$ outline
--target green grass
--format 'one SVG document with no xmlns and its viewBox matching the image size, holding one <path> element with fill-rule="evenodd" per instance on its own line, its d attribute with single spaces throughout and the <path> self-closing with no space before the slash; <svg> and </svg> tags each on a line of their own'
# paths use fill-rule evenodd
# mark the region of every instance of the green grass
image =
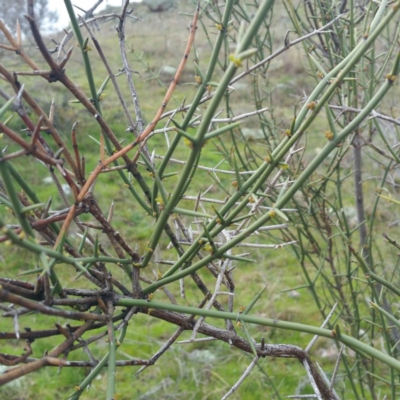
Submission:
<svg viewBox="0 0 400 400">
<path fill-rule="evenodd" d="M 175 345 L 155 364 L 138 376 L 134 374 L 140 367 L 120 367 L 117 372 L 117 392 L 119 400 L 136 398 L 149 399 L 220 399 L 238 379 L 251 361 L 251 357 L 224 343 L 209 342 L 201 344 Z M 251 256 L 257 260 L 252 264 L 238 263 L 234 272 L 236 280 L 235 311 L 249 303 L 257 291 L 266 285 L 266 291 L 252 311 L 256 315 L 318 326 L 323 322 L 308 289 L 297 289 L 299 297 L 289 297 L 290 290 L 306 284 L 298 261 L 289 247 L 265 252 L 254 251 Z M 175 13 L 166 13 L 161 16 L 152 14 L 146 15 L 146 23 L 134 23 L 129 29 L 126 43 L 133 48 L 128 54 L 132 68 L 140 72 L 135 81 L 145 120 L 149 122 L 162 101 L 166 89 L 154 77 L 164 65 L 177 65 L 185 47 L 187 18 Z M 269 84 L 260 90 L 273 93 L 275 121 L 279 121 L 274 132 L 281 137 L 290 125 L 295 106 L 304 92 L 309 93 L 315 84 L 302 63 L 301 51 L 292 48 L 269 71 Z M 107 209 L 111 200 L 115 201 L 115 227 L 123 231 L 130 244 L 142 254 L 156 222 L 136 204 L 126 188 L 114 179 L 115 174 L 102 174 L 95 188 L 95 195 L 103 209 Z M 236 399 L 262 398 L 266 393 L 269 399 L 277 399 L 292 394 L 306 379 L 305 371 L 296 359 L 265 358 L 231 398 Z M 69 134 L 73 123 L 79 119 L 78 138 L 80 149 L 85 152 L 87 172 L 92 171 L 98 161 L 98 145 L 88 135 L 99 138 L 99 128 L 79 104 L 69 104 L 70 99 L 56 82 L 45 94 L 36 80 L 24 78 L 28 86 L 33 84 L 35 96 L 46 110 L 53 96 L 57 105 L 56 120 L 66 142 L 71 146 Z M 22 379 L 18 386 L 7 385 L 0 389 L 0 395 L 12 399 L 62 399 L 66 398 L 91 370 L 87 368 L 76 369 L 48 367 Z M 118 359 L 136 358 L 147 359 L 155 353 L 177 328 L 144 315 L 137 315 L 131 320 L 125 341 L 118 351 Z M 52 195 L 54 208 L 63 208 L 62 202 L 54 188 L 43 183 L 44 172 L 42 166 L 36 163 L 33 168 L 22 158 L 13 163 L 22 175 L 29 174 L 30 182 L 43 203 Z M 262 327 L 250 326 L 250 333 L 258 343 L 263 337 L 267 343 L 292 344 L 304 348 L 311 339 L 310 335 Z M 35 268 L 37 261 L 19 249 L 2 247 L 1 275 L 14 278 L 19 273 Z M 118 137 L 127 143 L 133 140 L 132 134 L 125 132 L 127 124 L 110 85 L 101 104 L 105 118 L 112 121 L 111 126 Z M 121 67 L 114 31 L 110 34 L 108 25 L 97 35 L 114 70 Z M 88 89 L 77 48 L 67 69 L 67 74 L 88 94 Z M 246 89 L 234 92 L 231 99 L 236 115 L 254 108 L 254 100 Z M 328 122 L 323 118 L 307 134 L 308 145 L 313 149 L 324 146 L 326 140 L 323 135 Z M 215 141 L 204 146 L 200 164 L 209 167 L 215 167 L 221 160 L 221 154 L 216 147 L 219 143 Z M 194 196 L 208 188 L 213 182 L 208 172 L 198 170 L 187 194 Z M 82 395 L 83 399 L 103 398 L 106 387 L 106 369 L 94 381 L 89 391 Z M 20 318 L 20 326 L 35 329 L 49 329 L 49 319 L 35 314 Z M 332 346 L 331 342 L 320 339 L 310 356 L 330 372 L 334 364 L 321 356 L 321 351 Z M 40 357 L 59 343 L 60 337 L 34 341 L 34 357 Z M 177 107 L 186 95 L 188 103 L 195 92 L 195 86 L 178 86 L 170 107 Z M 239 147 L 243 155 L 246 146 L 259 154 L 260 158 L 267 156 L 267 145 L 261 141 L 245 142 L 239 140 Z M 196 39 L 201 68 L 209 59 L 209 51 L 200 28 Z M 65 265 L 58 265 L 56 271 L 67 286 L 88 284 L 73 281 L 76 275 Z M 94 50 L 90 55 L 98 88 L 107 75 Z M 148 142 L 150 153 L 164 154 L 166 148 L 163 135 L 156 135 Z M 194 284 L 186 280 L 187 305 L 196 305 L 203 299 L 195 290 Z M 2 352 L 16 354 L 22 353 L 23 342 L 15 340 L 2 342 Z M 100 359 L 107 350 L 107 342 L 103 339 L 90 348 L 95 358 Z M 235 189 L 231 185 L 234 175 L 221 176 L 221 185 L 232 194 Z M 173 157 L 184 161 L 190 149 L 182 143 Z M 372 207 L 374 183 L 368 182 L 365 189 L 369 196 L 367 211 Z M 211 289 L 215 280 L 208 271 L 199 271 L 200 275 Z M 150 268 L 164 272 L 169 268 L 152 262 L 145 275 L 153 278 Z M 2 319 L 2 331 L 13 331 L 12 319 Z M 178 177 L 170 177 L 165 183 L 167 190 L 172 192 Z M 69 355 L 70 359 L 82 360 L 88 357 L 80 350 Z M 125 96 L 130 99 L 124 75 L 118 78 Z M 345 189 L 345 204 L 352 204 L 354 196 L 349 188 Z M 145 167 L 140 165 L 139 169 L 151 188 L 153 180 L 148 175 Z M 216 197 L 224 199 L 225 195 L 216 184 L 211 192 Z M 181 166 L 172 163 L 165 172 L 181 172 Z M 195 73 L 190 58 L 187 69 L 188 81 Z M 229 151 L 233 143 L 226 133 L 222 140 Z M 125 285 L 130 284 L 120 271 L 112 271 Z M 262 243 L 270 243 L 272 237 L 262 234 L 258 240 Z M 242 126 L 254 127 L 259 122 L 255 119 L 251 119 Z M 179 287 L 174 283 L 170 289 L 179 297 Z M 306 268 L 314 278 L 316 271 L 309 263 Z M 12 125 L 16 130 L 22 127 L 15 117 Z M 0 218 L 8 218 L 3 206 L 0 210 Z M 63 319 L 54 317 L 51 323 L 64 323 Z M 192 209 L 194 203 L 187 201 L 182 206 Z M 156 299 L 165 299 L 165 295 L 157 291 Z M 168 243 L 165 234 L 161 245 L 165 248 Z M 190 333 L 185 332 L 180 339 L 189 339 Z M 217 168 L 229 169 L 226 161 Z M 35 282 L 35 275 L 22 278 Z M 382 212 L 382 222 L 391 217 Z M 205 204 L 206 211 L 212 213 L 211 205 Z M 391 212 L 397 208 L 393 205 L 387 205 Z M 105 244 L 105 236 L 100 234 L 100 241 Z M 97 332 L 92 331 L 83 338 L 88 338 Z M 308 387 L 303 387 L 300 393 L 307 393 Z M 170 252 L 168 256 L 176 260 L 176 255 Z M 215 80 L 222 74 L 217 70 Z M 383 222 L 377 229 L 383 230 Z M 311 150 L 305 158 L 311 157 Z M 279 396 L 274 394 L 279 389 Z"/>
</svg>

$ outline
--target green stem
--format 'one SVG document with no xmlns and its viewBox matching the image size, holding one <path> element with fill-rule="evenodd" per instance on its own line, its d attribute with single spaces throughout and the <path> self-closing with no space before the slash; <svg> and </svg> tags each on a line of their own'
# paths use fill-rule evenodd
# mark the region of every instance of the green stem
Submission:
<svg viewBox="0 0 400 400">
<path fill-rule="evenodd" d="M 111 320 L 109 326 L 109 351 L 108 368 L 107 383 L 106 400 L 114 400 L 115 388 L 116 363 L 116 347 L 114 326 Z"/>
<path fill-rule="evenodd" d="M 315 118 L 322 107 L 327 103 L 343 80 L 356 64 L 365 54 L 370 45 L 373 43 L 379 34 L 387 25 L 394 16 L 398 9 L 398 7 L 393 7 L 389 13 L 382 20 L 363 42 L 360 42 L 349 55 L 328 74 L 324 77 L 311 94 L 300 111 L 296 119 L 295 127 L 294 131 L 296 132 L 288 142 L 284 149 L 289 148 L 294 144 L 310 125 Z M 307 119 L 306 116 L 309 111 L 309 104 L 316 101 L 328 84 L 329 86 L 325 93 L 321 96 Z"/>
<path fill-rule="evenodd" d="M 337 135 L 325 147 L 310 163 L 299 177 L 275 205 L 275 209 L 281 209 L 294 196 L 297 191 L 323 162 L 330 153 L 362 122 L 377 105 L 392 86 L 392 82 L 388 79 L 377 93 L 351 123 Z M 168 283 L 184 277 L 202 267 L 216 258 L 221 256 L 234 246 L 241 242 L 253 232 L 259 228 L 271 219 L 270 212 L 261 217 L 246 229 L 234 237 L 229 242 L 222 246 L 212 255 L 206 257 L 184 270 L 177 273 L 172 276 L 168 276 L 148 286 L 143 292 L 147 294 Z M 397 75 L 400 61 L 400 53 L 399 53 L 392 72 L 392 75 Z M 186 252 L 173 267 L 173 271 L 177 270 L 176 265 L 182 265 L 182 262 L 186 261 L 188 252 Z M 196 241 L 189 250 L 193 247 L 197 245 Z"/>
<path fill-rule="evenodd" d="M 73 10 L 72 4 L 70 0 L 64 0 L 71 22 L 72 28 L 80 46 L 85 66 L 85 69 L 89 85 L 91 95 L 95 107 L 98 111 L 101 116 L 102 114 L 101 109 L 94 81 L 93 73 L 90 62 L 87 49 L 84 48 L 84 40 Z M 149 215 L 151 215 L 152 211 L 148 204 L 141 198 L 124 172 L 118 169 L 118 173 L 125 184 L 129 189 L 129 190 L 136 200 Z M 150 190 L 144 180 L 137 174 L 134 175 L 144 193 L 150 193 Z M 113 149 L 109 138 L 103 134 L 108 153 L 109 154 L 113 154 Z M 118 162 L 112 163 L 117 166 Z"/>
<path fill-rule="evenodd" d="M 187 129 L 192 118 L 206 90 L 206 85 L 212 78 L 216 66 L 218 62 L 218 58 L 220 54 L 221 47 L 223 43 L 224 39 L 227 34 L 227 30 L 220 30 L 212 52 L 211 57 L 207 71 L 205 75 L 204 82 L 200 85 L 192 103 L 181 126 L 182 130 L 186 130 Z M 159 173 L 162 177 L 165 169 L 180 140 L 181 135 L 177 134 L 166 153 L 164 158 L 159 168 Z M 226 3 L 224 13 L 222 19 L 222 26 L 226 26 L 228 25 L 235 0 L 228 0 Z"/>
<path fill-rule="evenodd" d="M 359 351 L 371 357 L 379 360 L 385 364 L 400 371 L 400 362 L 384 353 L 352 337 L 326 329 L 298 323 L 265 318 L 244 314 L 209 310 L 192 307 L 182 306 L 151 301 L 141 300 L 126 298 L 120 298 L 117 303 L 120 306 L 130 307 L 135 306 L 143 307 L 149 309 L 153 308 L 158 309 L 193 315 L 250 323 L 258 325 L 312 334 L 336 340 L 350 347 L 356 351 Z"/>
<path fill-rule="evenodd" d="M 72 4 L 70 0 L 64 0 L 65 5 L 67 9 L 71 23 L 72 29 L 75 35 L 79 45 L 83 59 L 85 67 L 86 74 L 91 94 L 95 108 L 101 113 L 99 101 L 94 81 L 93 72 L 91 66 L 90 60 L 88 54 L 87 43 L 85 46 L 80 28 L 75 15 Z"/>
<path fill-rule="evenodd" d="M 189 156 L 181 175 L 180 179 L 175 188 L 170 199 L 166 205 L 164 210 L 160 215 L 149 243 L 149 250 L 145 253 L 144 258 L 142 263 L 142 267 L 146 267 L 151 259 L 155 248 L 159 241 L 161 234 L 170 214 L 181 199 L 182 189 L 186 184 L 201 150 L 204 139 L 216 110 L 225 93 L 226 89 L 239 66 L 237 62 L 231 62 L 227 70 L 223 76 L 213 97 L 203 116 L 203 118 L 193 142 L 193 148 Z M 264 19 L 273 4 L 274 0 L 266 0 L 259 8 L 250 25 L 242 41 L 238 46 L 235 54 L 239 54 L 248 49 L 252 41 Z M 159 174 L 162 176 L 162 172 Z"/>
<path fill-rule="evenodd" d="M 101 371 L 108 361 L 110 356 L 109 351 L 96 366 L 92 370 L 90 373 L 78 387 L 76 387 L 76 391 L 69 396 L 67 400 L 78 400 L 85 389 Z M 120 346 L 124 339 L 126 332 L 127 328 L 127 324 L 123 324 L 120 335 L 118 339 L 116 348 Z"/>
<path fill-rule="evenodd" d="M 14 186 L 12 177 L 9 168 L 9 163 L 5 161 L 0 161 L 0 174 L 2 177 L 4 185 L 11 203 L 13 211 L 15 215 L 19 222 L 22 229 L 27 236 L 34 237 L 34 233 L 30 224 L 26 217 L 26 215 L 23 211 L 23 206 L 20 201 L 17 193 Z M 0 158 L 4 155 L 0 149 L 0 151 Z"/>
<path fill-rule="evenodd" d="M 133 262 L 128 259 L 121 259 L 109 257 L 94 257 L 72 258 L 66 256 L 61 253 L 47 247 L 38 244 L 34 242 L 29 239 L 24 239 L 20 237 L 11 229 L 7 228 L 6 224 L 0 219 L 0 228 L 12 243 L 24 248 L 33 253 L 40 255 L 42 253 L 59 261 L 72 265 L 77 269 L 85 273 L 87 272 L 85 268 L 81 263 L 102 262 L 108 262 L 118 264 L 130 264 Z"/>
</svg>

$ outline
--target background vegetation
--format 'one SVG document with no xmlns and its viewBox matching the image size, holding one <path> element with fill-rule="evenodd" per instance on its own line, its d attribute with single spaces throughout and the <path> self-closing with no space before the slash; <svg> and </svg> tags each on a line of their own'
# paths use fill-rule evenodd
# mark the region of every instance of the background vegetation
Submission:
<svg viewBox="0 0 400 400">
<path fill-rule="evenodd" d="M 70 1 L 64 1 L 71 12 L 73 32 L 42 38 L 35 25 L 34 1 L 27 1 L 31 33 L 24 35 L 8 21 L 0 26 L 3 33 L 0 72 L 2 150 L 0 191 L 1 259 L 1 363 L 7 367 L 0 377 L 0 394 L 11 399 L 49 398 L 208 398 L 299 398 L 308 394 L 323 399 L 370 399 L 397 398 L 399 378 L 398 265 L 398 125 L 398 2 L 308 1 L 201 1 L 196 12 L 196 2 L 178 2 L 166 12 L 152 13 L 144 6 L 109 8 L 96 17 L 80 12 L 87 22 L 74 18 Z M 34 39 L 38 48 L 23 45 Z"/>
</svg>

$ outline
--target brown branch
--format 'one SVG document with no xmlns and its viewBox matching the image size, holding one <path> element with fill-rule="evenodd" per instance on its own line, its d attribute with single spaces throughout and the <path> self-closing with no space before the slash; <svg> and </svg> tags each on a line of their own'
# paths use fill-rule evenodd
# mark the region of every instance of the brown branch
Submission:
<svg viewBox="0 0 400 400">
<path fill-rule="evenodd" d="M 56 243 L 57 246 L 61 239 L 66 233 L 72 220 L 75 207 L 82 201 L 102 170 L 104 168 L 114 161 L 123 156 L 138 144 L 144 141 L 154 128 L 159 120 L 176 86 L 188 57 L 191 47 L 193 43 L 196 29 L 196 25 L 199 13 L 199 9 L 198 7 L 194 16 L 188 42 L 183 59 L 180 64 L 174 79 L 173 79 L 162 104 L 155 116 L 153 120 L 139 137 L 135 141 L 124 148 L 118 151 L 104 161 L 100 161 L 98 165 L 94 170 L 83 187 L 74 206 L 72 207 L 68 216 L 65 220 Z M 73 94 L 72 90 L 79 95 L 78 100 L 86 103 L 87 99 L 75 86 L 70 83 L 67 84 L 67 78 L 64 74 L 61 79 L 61 80 Z M 109 130 L 108 126 L 97 112 L 96 109 L 93 115 L 103 129 L 108 131 Z M 89 101 L 90 105 L 90 108 L 94 108 Z"/>
<path fill-rule="evenodd" d="M 24 62 L 27 64 L 34 70 L 38 70 L 40 69 L 34 61 L 29 57 L 27 55 L 23 50 L 21 43 L 17 43 L 20 41 L 16 41 L 11 34 L 1 19 L 0 20 L 0 29 L 3 33 L 11 45 L 12 46 L 8 49 L 14 51 L 24 60 Z M 3 45 L 2 47 L 4 48 L 8 47 Z"/>
<path fill-rule="evenodd" d="M 12 366 L 16 365 L 20 363 L 24 363 L 32 353 L 32 350 L 31 345 L 29 340 L 28 340 L 24 349 L 25 353 L 21 356 L 11 356 L 6 354 L 0 353 L 0 364 L 2 364 L 8 366 Z"/>
<path fill-rule="evenodd" d="M 0 386 L 42 368 L 50 363 L 50 358 L 57 357 L 62 354 L 73 344 L 74 340 L 76 340 L 91 327 L 93 323 L 92 321 L 88 321 L 77 329 L 72 337 L 67 339 L 57 347 L 48 353 L 48 355 L 31 363 L 22 365 L 7 371 L 0 376 Z"/>
<path fill-rule="evenodd" d="M 62 317 L 68 319 L 81 320 L 100 321 L 104 321 L 108 318 L 105 315 L 89 313 L 81 312 L 76 312 L 56 309 L 45 305 L 41 303 L 29 300 L 11 293 L 8 290 L 0 289 L 0 300 L 21 306 L 29 309 L 33 311 L 37 311 L 43 314 L 48 315 L 53 315 Z"/>
<path fill-rule="evenodd" d="M 53 124 L 47 116 L 46 114 L 37 103 L 27 92 L 28 91 L 23 90 L 22 97 L 27 103 L 38 117 L 42 117 L 47 129 L 50 133 L 54 141 L 59 149 L 64 148 L 63 153 L 74 174 L 74 175 L 78 176 L 78 171 L 76 165 L 72 156 L 68 150 L 66 145 L 55 128 Z M 15 93 L 20 93 L 21 85 L 11 73 L 0 63 L 0 72 L 14 89 Z M 27 117 L 23 118 L 22 114 L 19 114 L 26 124 Z M 32 126 L 27 125 L 30 130 L 33 131 L 32 127 L 35 125 L 31 124 Z"/>
<path fill-rule="evenodd" d="M 290 345 L 270 345 L 263 343 L 255 345 L 257 356 L 262 357 L 296 358 L 302 363 L 306 360 L 315 381 L 322 395 L 324 400 L 336 400 L 336 396 L 325 382 L 307 353 L 298 346 Z M 253 355 L 252 348 L 249 343 L 234 332 L 220 329 L 203 322 L 199 328 L 198 332 L 217 339 Z M 178 313 L 162 310 L 148 309 L 144 309 L 140 311 L 155 317 L 182 327 L 183 329 L 192 331 L 197 321 Z"/>
<path fill-rule="evenodd" d="M 27 155 L 31 154 L 46 164 L 55 166 L 56 165 L 62 165 L 63 161 L 59 159 L 57 160 L 41 152 L 34 147 L 30 144 L 24 141 L 20 136 L 7 126 L 0 122 L 0 131 L 7 135 L 10 139 L 16 143 L 25 150 Z M 0 158 L 0 162 L 3 160 Z"/>
<path fill-rule="evenodd" d="M 138 254 L 131 248 L 121 236 L 119 232 L 115 229 L 112 226 L 107 220 L 102 213 L 98 205 L 93 203 L 94 202 L 89 201 L 89 208 L 91 213 L 101 225 L 104 231 L 108 237 L 115 250 L 119 258 L 125 258 L 125 257 L 121 249 L 122 248 L 127 252 L 134 262 L 139 262 L 140 258 Z M 92 196 L 89 197 L 92 198 Z M 118 245 L 119 244 L 121 248 Z"/>
<path fill-rule="evenodd" d="M 46 330 L 34 331 L 28 330 L 19 333 L 19 339 L 27 339 L 32 341 L 36 339 L 46 338 L 56 336 L 62 334 L 59 329 L 50 329 Z M 18 339 L 15 332 L 0 332 L 0 340 Z M 94 323 L 89 330 L 93 330 L 101 328 L 105 326 L 107 322 L 100 322 L 98 323 Z M 80 327 L 74 326 L 69 326 L 69 331 L 73 333 Z M 112 318 L 114 322 L 119 320 L 123 318 L 122 316 L 117 317 Z M 100 334 L 99 338 L 104 336 L 106 333 Z M 81 348 L 83 345 L 77 345 L 76 348 Z M 76 349 L 73 346 L 71 349 L 72 350 Z M 90 339 L 85 342 L 89 343 Z"/>
<path fill-rule="evenodd" d="M 34 290 L 34 286 L 31 290 L 21 287 L 18 285 L 7 283 L 4 278 L 0 278 L 1 286 L 3 289 L 11 293 L 22 297 L 27 299 L 36 300 L 43 300 L 43 293 L 35 293 Z"/>
<path fill-rule="evenodd" d="M 62 367 L 91 367 L 96 366 L 90 361 L 69 361 L 53 357 L 47 357 L 47 366 Z M 19 357 L 18 356 L 0 353 L 0 363 L 8 366 L 15 365 L 18 363 L 31 363 L 39 361 L 39 359 L 33 358 L 27 358 L 23 356 Z M 147 360 L 136 359 L 132 360 L 117 360 L 115 365 L 121 367 L 139 365 L 152 365 L 151 361 Z M 108 362 L 103 365 L 108 367 Z M 1 361 L 6 359 L 6 362 Z M 8 362 L 9 364 L 5 363 Z"/>
<path fill-rule="evenodd" d="M 185 330 L 183 327 L 179 327 L 174 333 L 160 349 L 153 355 L 149 361 L 152 363 L 148 365 L 154 365 L 159 358 L 173 345 L 178 338 L 184 331 Z M 207 294 L 198 306 L 198 308 L 203 308 L 204 306 L 211 296 L 211 294 Z M 195 317 L 196 316 L 192 315 L 188 317 L 188 322 L 193 321 Z M 143 370 L 147 368 L 147 366 L 143 366 L 136 374 L 136 375 L 140 374 Z"/>
</svg>

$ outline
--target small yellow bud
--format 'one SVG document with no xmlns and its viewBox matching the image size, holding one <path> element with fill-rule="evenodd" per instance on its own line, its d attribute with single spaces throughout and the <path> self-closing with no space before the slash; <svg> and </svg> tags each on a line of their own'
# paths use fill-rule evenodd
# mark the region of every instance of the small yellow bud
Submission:
<svg viewBox="0 0 400 400">
<path fill-rule="evenodd" d="M 317 102 L 313 101 L 308 104 L 307 105 L 307 109 L 312 110 L 316 109 L 315 108 L 316 103 Z"/>
<path fill-rule="evenodd" d="M 274 218 L 276 215 L 276 211 L 274 210 L 270 210 L 269 213 L 268 213 L 271 218 Z"/>
<path fill-rule="evenodd" d="M 193 142 L 186 138 L 184 138 L 184 144 L 192 149 L 193 149 Z"/>
<path fill-rule="evenodd" d="M 229 60 L 237 67 L 241 67 L 242 65 L 242 59 L 238 57 L 233 54 L 230 54 L 229 56 Z"/>
<path fill-rule="evenodd" d="M 203 249 L 208 252 L 212 253 L 213 251 L 213 249 L 210 243 L 208 243 L 204 245 Z"/>
<path fill-rule="evenodd" d="M 331 141 L 334 137 L 334 136 L 333 132 L 329 131 L 326 131 L 325 133 L 325 137 L 329 140 Z"/>
<path fill-rule="evenodd" d="M 289 167 L 290 166 L 286 163 L 282 162 L 283 163 L 279 163 L 279 167 L 283 170 L 287 170 Z"/>
<path fill-rule="evenodd" d="M 389 82 L 390 83 L 394 83 L 396 79 L 396 75 L 388 74 L 387 73 L 386 78 Z"/>
</svg>

